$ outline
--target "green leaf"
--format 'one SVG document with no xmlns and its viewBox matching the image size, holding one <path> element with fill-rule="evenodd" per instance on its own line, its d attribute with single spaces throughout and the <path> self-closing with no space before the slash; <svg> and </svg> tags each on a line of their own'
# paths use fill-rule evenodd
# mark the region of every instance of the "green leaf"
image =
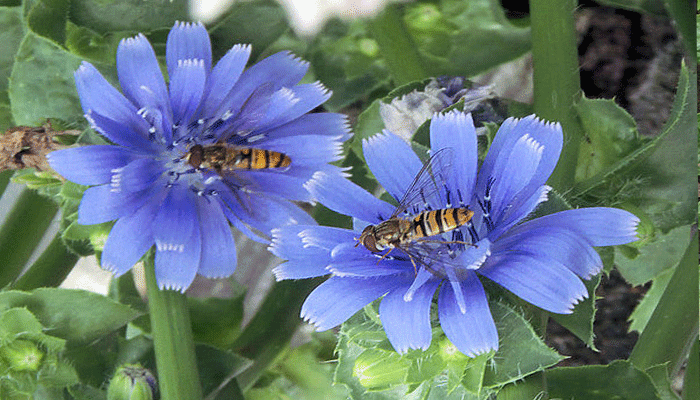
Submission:
<svg viewBox="0 0 700 400">
<path fill-rule="evenodd" d="M 674 229 L 663 235 L 659 235 L 654 241 L 639 249 L 637 255 L 631 259 L 622 254 L 624 249 L 617 248 L 616 264 L 618 269 L 627 282 L 635 286 L 641 285 L 656 277 L 663 272 L 674 267 L 679 261 L 688 245 L 691 235 L 691 226 L 684 226 Z"/>
<path fill-rule="evenodd" d="M 657 391 L 648 375 L 636 368 L 627 361 L 616 360 L 605 366 L 600 365 L 579 367 L 561 367 L 545 371 L 550 398 L 568 399 L 607 400 L 613 399 L 626 400 L 659 400 L 660 398 Z"/>
<path fill-rule="evenodd" d="M 81 60 L 65 51 L 49 41 L 34 34 L 28 34 L 21 43 L 12 72 L 9 90 L 13 117 L 17 124 L 26 125 L 38 125 L 44 123 L 47 118 L 56 118 L 68 121 L 76 121 L 82 118 L 82 111 L 74 84 L 73 73 L 79 65 Z"/>
<path fill-rule="evenodd" d="M 20 195 L 0 228 L 0 278 L 0 288 L 14 281 L 18 277 L 41 240 L 57 210 L 56 205 L 51 201 L 30 190 L 24 189 Z"/>
<path fill-rule="evenodd" d="M 632 116 L 610 99 L 590 99 L 583 97 L 578 102 L 573 103 L 584 130 L 587 139 L 581 143 L 576 175 L 576 180 L 581 181 L 602 172 L 636 149 L 640 147 L 641 143 L 635 122 Z"/>
<path fill-rule="evenodd" d="M 671 380 L 669 379 L 668 370 L 666 365 L 658 365 L 643 371 L 648 374 L 658 393 L 660 399 L 665 400 L 680 400 L 679 396 L 674 392 L 671 386 Z"/>
<path fill-rule="evenodd" d="M 690 351 L 688 362 L 685 372 L 685 376 L 682 394 L 683 399 L 695 399 L 700 397 L 700 355 L 699 346 L 700 342 L 696 337 Z"/>
<path fill-rule="evenodd" d="M 682 364 L 693 341 L 697 340 L 698 318 L 698 264 L 697 260 L 698 250 L 698 236 L 697 231 L 691 239 L 688 247 L 658 303 L 630 356 L 630 360 L 636 367 L 644 369 L 661 364 L 668 364 L 669 375 L 674 376 Z"/>
<path fill-rule="evenodd" d="M 695 168 L 691 167 L 697 160 L 696 147 L 687 144 L 696 142 L 696 92 L 694 84 L 696 78 L 695 71 L 690 71 L 684 63 L 681 69 L 679 82 L 671 114 L 660 134 L 604 171 L 576 185 L 574 192 L 577 202 L 610 205 L 610 198 L 616 198 L 620 201 L 627 201 L 647 214 L 657 228 L 665 232 L 675 227 L 692 224 L 697 214 L 697 204 L 695 198 Z"/>
<path fill-rule="evenodd" d="M 240 391 L 234 378 L 240 375 L 240 373 L 252 365 L 252 361 L 233 353 L 202 344 L 198 344 L 195 349 L 197 357 L 197 362 L 203 394 L 204 392 L 207 398 L 211 398 L 212 392 L 216 393 L 219 399 L 233 399 L 240 398 Z"/>
<path fill-rule="evenodd" d="M 52 41 L 58 45 L 64 44 L 66 33 L 66 25 L 69 9 L 71 4 L 71 0 L 37 0 L 31 6 L 27 15 L 27 22 L 30 29 L 36 34 Z"/>
<path fill-rule="evenodd" d="M 508 21 L 499 2 L 495 0 L 474 0 L 466 2 L 458 0 L 443 0 L 437 5 L 422 3 L 406 4 L 404 18 L 407 29 L 417 46 L 426 75 L 424 77 L 444 75 L 473 76 L 519 56 L 530 50 L 530 28 L 516 27 Z"/>
<path fill-rule="evenodd" d="M 213 46 L 212 50 L 215 58 L 220 58 L 235 44 L 244 43 L 252 45 L 251 59 L 254 60 L 260 56 L 264 50 L 289 29 L 286 19 L 286 13 L 277 2 L 266 0 L 254 0 L 256 1 L 237 2 L 232 5 L 220 21 L 211 29 L 210 33 Z"/>
<path fill-rule="evenodd" d="M 491 311 L 498 330 L 499 340 L 499 348 L 493 358 L 487 365 L 484 377 L 484 386 L 492 388 L 499 387 L 518 380 L 555 364 L 564 358 L 556 352 L 548 347 L 536 333 L 522 315 L 507 305 L 500 303 L 490 304 Z"/>
<path fill-rule="evenodd" d="M 68 22 L 66 32 L 65 46 L 70 52 L 79 57 L 110 65 L 115 65 L 115 57 L 119 43 L 124 38 L 131 37 L 136 33 L 135 31 L 117 32 L 99 33 L 87 28 Z"/>
<path fill-rule="evenodd" d="M 193 298 L 188 298 L 193 333 L 195 341 L 208 344 L 220 348 L 229 348 L 235 340 L 240 334 L 240 326 L 243 315 L 243 301 L 245 292 L 242 288 L 241 291 L 230 298 L 207 298 L 203 299 Z"/>
<path fill-rule="evenodd" d="M 596 310 L 595 305 L 595 291 L 600 282 L 600 274 L 592 279 L 584 282 L 588 292 L 588 297 L 575 305 L 574 310 L 572 314 L 550 314 L 551 318 L 582 340 L 588 347 L 595 349 L 594 339 L 593 324 Z"/>
<path fill-rule="evenodd" d="M 86 0 L 71 0 L 69 18 L 74 24 L 88 28 L 99 33 L 126 31 L 149 33 L 160 28 L 169 29 L 178 20 L 184 21 L 188 20 L 188 2 L 184 0 L 161 1 L 157 0 L 124 0 L 116 1 L 104 0 L 100 1 Z"/>
<path fill-rule="evenodd" d="M 696 37 L 693 29 L 695 22 L 692 11 L 692 1 L 678 0 L 664 0 L 668 12 L 673 19 L 685 46 L 687 56 L 692 57 L 696 44 Z"/>
<path fill-rule="evenodd" d="M 336 20 L 331 20 L 310 45 L 307 56 L 312 65 L 316 78 L 333 91 L 333 96 L 323 105 L 331 110 L 337 110 L 365 97 L 374 91 L 387 87 L 389 80 L 388 70 L 382 61 L 378 46 L 375 40 L 369 37 L 366 25 L 363 21 L 357 20 L 347 23 Z"/>
<path fill-rule="evenodd" d="M 0 31 L 0 58 L 0 131 L 4 131 L 8 128 L 13 125 L 8 94 L 9 78 L 18 48 L 24 35 L 24 29 L 20 7 L 8 8 L 0 8 L 0 24 L 3 28 Z"/>
<path fill-rule="evenodd" d="M 7 291 L 0 293 L 0 310 L 15 307 L 25 307 L 35 315 L 46 329 L 50 329 L 51 334 L 77 344 L 88 343 L 113 331 L 137 317 L 139 313 L 106 297 L 93 293 L 79 290 L 44 288 L 35 290 L 31 292 Z"/>
<path fill-rule="evenodd" d="M 629 331 L 633 331 L 642 332 L 648 322 L 667 286 L 675 270 L 672 268 L 663 271 L 654 278 L 651 284 L 651 287 L 634 309 L 629 318 L 630 322 Z"/>
</svg>

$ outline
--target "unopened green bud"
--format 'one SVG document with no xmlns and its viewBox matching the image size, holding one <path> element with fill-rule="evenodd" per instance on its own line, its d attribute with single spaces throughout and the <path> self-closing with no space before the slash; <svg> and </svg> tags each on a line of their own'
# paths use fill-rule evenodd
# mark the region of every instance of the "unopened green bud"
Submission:
<svg viewBox="0 0 700 400">
<path fill-rule="evenodd" d="M 157 388 L 155 379 L 150 371 L 138 365 L 125 365 L 118 368 L 108 387 L 107 396 L 107 400 L 153 400 L 156 396 Z"/>
<path fill-rule="evenodd" d="M 405 383 L 407 374 L 411 363 L 403 359 L 397 353 L 379 350 L 369 349 L 359 355 L 355 362 L 353 370 L 353 374 L 365 388 L 376 389 L 384 388 Z"/>
<path fill-rule="evenodd" d="M 0 357 L 6 362 L 10 369 L 17 371 L 37 371 L 40 367 L 44 354 L 35 343 L 24 340 L 16 340 L 0 347 Z"/>
</svg>

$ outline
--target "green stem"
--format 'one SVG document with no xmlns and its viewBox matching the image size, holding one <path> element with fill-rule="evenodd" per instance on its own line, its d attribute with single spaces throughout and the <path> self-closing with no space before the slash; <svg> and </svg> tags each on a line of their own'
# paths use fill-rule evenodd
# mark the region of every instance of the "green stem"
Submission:
<svg viewBox="0 0 700 400">
<path fill-rule="evenodd" d="M 25 189 L 18 198 L 0 230 L 0 287 L 3 287 L 16 280 L 33 252 L 41 240 L 57 211 L 57 207 L 54 202 L 41 196 L 34 191 Z"/>
<path fill-rule="evenodd" d="M 568 189 L 573 185 L 579 150 L 579 145 L 584 133 L 573 106 L 581 95 L 577 45 L 574 21 L 574 11 L 577 6 L 577 0 L 530 0 L 530 7 L 532 34 L 534 97 L 534 108 L 537 115 L 547 120 L 561 122 L 564 132 L 565 144 L 557 167 L 550 178 L 549 184 L 560 190 Z"/>
<path fill-rule="evenodd" d="M 79 258 L 79 256 L 69 250 L 63 243 L 60 233 L 57 233 L 54 238 L 38 259 L 31 266 L 12 286 L 13 289 L 22 290 L 30 290 L 41 287 L 56 287 L 60 285 L 75 265 Z"/>
<path fill-rule="evenodd" d="M 202 394 L 195 354 L 195 348 L 186 296 L 182 293 L 176 291 L 159 289 L 156 280 L 153 252 L 150 252 L 145 262 L 145 274 L 152 331 L 161 396 L 162 400 L 202 400 Z"/>
<path fill-rule="evenodd" d="M 4 192 L 9 183 L 14 171 L 4 171 L 0 173 L 0 195 Z"/>
<path fill-rule="evenodd" d="M 423 79 L 427 77 L 417 47 L 408 32 L 404 23 L 401 5 L 388 5 L 370 24 L 370 31 L 372 36 L 377 42 L 386 63 L 394 79 L 397 86 Z"/>
</svg>

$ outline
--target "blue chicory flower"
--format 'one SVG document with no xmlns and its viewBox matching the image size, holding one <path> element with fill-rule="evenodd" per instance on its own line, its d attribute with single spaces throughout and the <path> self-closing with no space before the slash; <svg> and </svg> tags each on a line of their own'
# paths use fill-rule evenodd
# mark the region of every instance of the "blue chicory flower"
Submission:
<svg viewBox="0 0 700 400">
<path fill-rule="evenodd" d="M 508 118 L 501 126 L 482 164 L 478 164 L 476 131 L 470 115 L 454 111 L 433 117 L 430 126 L 431 153 L 450 148 L 455 160 L 434 173 L 444 178 L 440 192 L 425 199 L 426 210 L 468 206 L 474 213 L 470 222 L 453 231 L 443 234 L 452 244 L 441 244 L 450 250 L 437 254 L 417 253 L 426 257 L 416 264 L 399 249 L 375 254 L 357 242 L 361 231 L 370 224 L 378 224 L 391 216 L 396 207 L 376 198 L 351 182 L 323 172 L 317 173 L 307 186 L 320 202 L 334 210 L 355 217 L 355 230 L 318 226 L 286 226 L 273 231 L 271 251 L 287 261 L 274 269 L 277 280 L 332 275 L 309 295 L 302 307 L 301 316 L 321 330 L 329 329 L 343 322 L 367 304 L 383 296 L 379 308 L 379 315 L 389 340 L 400 354 L 410 349 L 427 349 L 431 341 L 430 309 L 436 290 L 439 321 L 446 336 L 464 354 L 471 356 L 498 349 L 498 336 L 479 275 L 494 281 L 528 302 L 553 313 L 571 313 L 574 305 L 589 294 L 580 278 L 587 279 L 601 271 L 602 261 L 593 247 L 624 244 L 636 240 L 637 217 L 626 211 L 603 207 L 574 209 L 526 220 L 535 208 L 546 199 L 550 188 L 545 183 L 555 167 L 562 148 L 563 137 L 560 125 L 543 122 L 532 116 L 521 119 Z M 363 148 L 368 166 L 379 182 L 396 199 L 401 199 L 423 165 L 409 145 L 398 137 L 386 131 L 364 141 Z"/>
<path fill-rule="evenodd" d="M 94 224 L 117 220 L 105 243 L 101 259 L 102 267 L 118 275 L 128 271 L 151 246 L 156 245 L 155 266 L 159 288 L 185 290 L 198 273 L 206 277 L 224 277 L 232 274 L 236 265 L 236 252 L 230 224 L 254 238 L 260 233 L 269 235 L 272 228 L 290 223 L 314 223 L 310 216 L 291 201 L 314 201 L 303 185 L 318 171 L 340 178 L 340 169 L 327 163 L 339 160 L 342 142 L 350 136 L 345 117 L 341 114 L 308 112 L 328 100 L 330 93 L 319 83 L 299 84 L 309 65 L 287 52 L 276 53 L 245 70 L 252 49 L 247 45 L 235 45 L 212 67 L 211 43 L 203 24 L 177 22 L 169 34 L 166 45 L 167 87 L 152 47 L 143 34 L 122 40 L 117 50 L 117 71 L 123 94 L 116 89 L 87 61 L 75 73 L 76 84 L 85 116 L 93 128 L 116 145 L 92 145 L 53 152 L 49 156 L 49 165 L 68 180 L 90 187 L 85 192 L 78 211 L 78 224 Z M 194 145 L 217 146 L 223 142 L 227 148 L 250 148 L 280 152 L 292 160 L 287 168 L 223 171 L 193 167 L 187 156 Z"/>
</svg>

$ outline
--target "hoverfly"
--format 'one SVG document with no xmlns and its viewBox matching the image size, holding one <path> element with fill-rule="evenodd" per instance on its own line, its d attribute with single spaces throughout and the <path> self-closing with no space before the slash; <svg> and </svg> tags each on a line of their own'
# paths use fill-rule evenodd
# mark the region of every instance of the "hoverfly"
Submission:
<svg viewBox="0 0 700 400">
<path fill-rule="evenodd" d="M 240 147 L 222 143 L 214 143 L 216 144 L 204 145 L 197 144 L 191 147 L 185 157 L 187 162 L 196 169 L 208 169 L 220 174 L 228 172 L 233 172 L 237 170 L 252 170 L 288 167 L 291 163 L 291 158 L 284 153 L 256 148 Z"/>
<path fill-rule="evenodd" d="M 430 210 L 430 201 L 436 201 L 440 204 L 446 204 L 446 201 L 439 201 L 440 186 L 445 181 L 432 170 L 440 171 L 449 165 L 448 160 L 452 153 L 446 149 L 442 149 L 434 154 L 423 166 L 406 191 L 398 206 L 389 218 L 375 225 L 368 225 L 362 232 L 356 245 L 361 244 L 371 252 L 376 253 L 389 249 L 387 253 L 383 254 L 379 261 L 385 258 L 393 249 L 398 248 L 408 255 L 414 268 L 414 272 L 417 272 L 415 260 L 429 267 L 422 258 L 429 257 L 434 247 L 453 243 L 471 245 L 471 243 L 458 240 L 451 241 L 433 237 L 455 230 L 468 223 L 475 213 L 467 207 L 454 207 L 435 209 Z M 399 214 L 413 209 L 414 214 L 413 218 L 401 218 Z M 420 207 L 425 210 L 419 212 Z"/>
</svg>

